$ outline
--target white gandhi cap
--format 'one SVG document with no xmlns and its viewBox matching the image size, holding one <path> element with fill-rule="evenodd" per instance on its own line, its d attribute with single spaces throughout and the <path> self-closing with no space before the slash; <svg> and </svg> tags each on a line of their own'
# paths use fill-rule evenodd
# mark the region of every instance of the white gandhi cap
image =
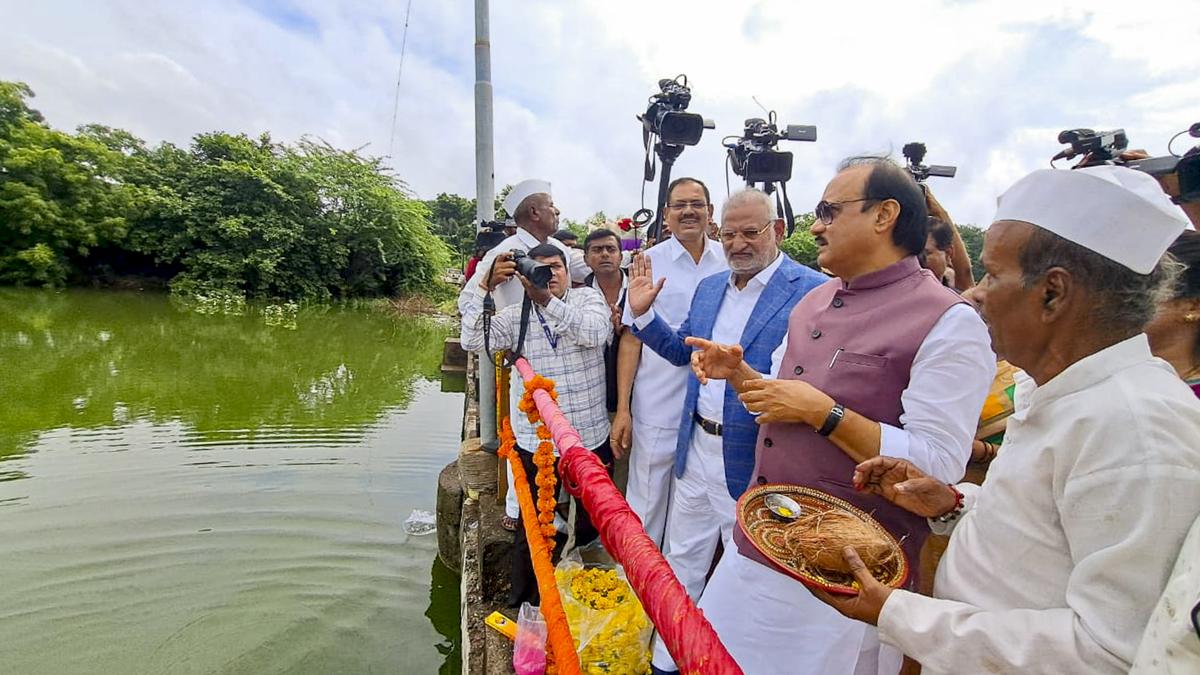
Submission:
<svg viewBox="0 0 1200 675">
<path fill-rule="evenodd" d="M 1190 224 L 1182 210 L 1170 201 L 1156 180 L 1146 173 L 1118 166 L 1098 166 L 1073 170 L 1042 169 L 1025 176 L 999 197 L 995 220 L 1023 221 L 1045 229 L 1114 261 L 1140 274 L 1149 274 L 1172 243 Z"/>
<path fill-rule="evenodd" d="M 549 182 L 535 179 L 529 179 L 516 184 L 505 198 L 502 205 L 504 209 L 511 217 L 515 217 L 515 213 L 519 205 L 527 198 L 536 194 L 551 194 L 551 186 Z"/>
</svg>

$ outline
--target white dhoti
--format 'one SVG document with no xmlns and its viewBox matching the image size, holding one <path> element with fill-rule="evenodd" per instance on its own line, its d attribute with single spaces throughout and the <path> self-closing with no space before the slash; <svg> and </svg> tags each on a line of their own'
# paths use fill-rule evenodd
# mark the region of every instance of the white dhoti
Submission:
<svg viewBox="0 0 1200 675">
<path fill-rule="evenodd" d="M 813 596 L 800 582 L 741 555 L 733 547 L 724 554 L 700 599 L 699 606 L 734 659 L 748 675 L 896 675 L 903 656 L 891 646 L 879 645 L 875 627 L 846 618 Z"/>
<path fill-rule="evenodd" d="M 729 493 L 725 473 L 722 438 L 708 433 L 695 424 L 691 436 L 684 475 L 676 479 L 668 512 L 666 530 L 666 559 L 678 579 L 693 600 L 700 598 L 719 540 L 730 551 L 736 503 Z M 655 638 L 653 663 L 657 668 L 668 671 L 676 669 L 662 640 Z"/>
<path fill-rule="evenodd" d="M 649 537 L 662 549 L 664 544 L 664 534 L 672 480 L 678 429 L 660 427 L 638 423 L 633 423 L 626 496 L 629 506 L 640 518 Z"/>
</svg>

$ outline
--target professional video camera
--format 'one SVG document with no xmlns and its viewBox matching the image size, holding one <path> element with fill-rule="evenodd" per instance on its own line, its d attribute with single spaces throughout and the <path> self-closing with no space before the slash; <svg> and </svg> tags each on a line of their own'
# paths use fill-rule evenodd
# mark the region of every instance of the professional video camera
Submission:
<svg viewBox="0 0 1200 675">
<path fill-rule="evenodd" d="M 647 111 L 639 117 L 647 135 L 657 135 L 663 145 L 698 145 L 704 129 L 716 126 L 698 114 L 685 112 L 691 100 L 691 94 L 685 75 L 681 75 L 674 79 L 660 79 L 658 83 L 661 92 L 650 97 Z"/>
<path fill-rule="evenodd" d="M 956 174 L 957 167 L 945 165 L 924 165 L 923 161 L 927 151 L 925 144 L 920 142 L 910 142 L 903 146 L 902 152 L 907 161 L 906 169 L 918 183 L 923 183 L 931 176 L 953 178 Z"/>
<path fill-rule="evenodd" d="M 767 120 L 752 118 L 746 120 L 743 135 L 726 137 L 723 144 L 727 148 L 730 164 L 735 174 L 743 178 L 749 187 L 759 182 L 769 186 L 774 183 L 784 183 L 791 179 L 793 159 L 792 152 L 775 150 L 777 143 L 781 140 L 816 142 L 818 129 L 810 125 L 788 125 L 781 134 L 776 123 L 776 112 L 770 111 Z"/>
<path fill-rule="evenodd" d="M 527 255 L 525 251 L 518 249 L 512 249 L 510 253 L 519 273 L 527 279 L 534 286 L 540 288 L 548 288 L 553 275 L 550 266 L 544 263 L 539 263 Z"/>
<path fill-rule="evenodd" d="M 508 236 L 505 232 L 506 223 L 502 221 L 482 221 L 477 228 L 477 233 L 475 241 L 475 248 L 484 248 L 489 250 L 499 245 Z"/>
<path fill-rule="evenodd" d="M 692 99 L 686 76 L 682 74 L 673 79 L 661 79 L 658 83 L 660 92 L 651 96 L 645 113 L 637 117 L 642 123 L 645 152 L 644 181 L 649 182 L 655 180 L 656 168 L 652 158 L 652 153 L 661 160 L 663 168 L 660 182 L 657 206 L 653 213 L 644 207 L 634 214 L 634 221 L 640 225 L 653 221 L 648 233 L 650 237 L 657 239 L 661 230 L 662 216 L 670 180 L 671 167 L 686 146 L 695 145 L 699 142 L 704 129 L 715 129 L 715 124 L 698 114 L 685 112 Z"/>
<path fill-rule="evenodd" d="M 1108 164 L 1120 165 L 1142 171 L 1157 178 L 1176 173 L 1178 180 L 1178 194 L 1171 199 L 1176 203 L 1200 201 L 1200 144 L 1181 155 L 1176 154 L 1171 147 L 1176 139 L 1185 134 L 1193 138 L 1200 138 L 1200 121 L 1174 135 L 1168 143 L 1168 155 L 1139 159 L 1123 159 L 1122 154 L 1128 149 L 1128 139 L 1124 129 L 1105 131 L 1096 131 L 1084 128 L 1065 130 L 1059 133 L 1058 142 L 1069 145 L 1052 158 L 1051 163 L 1060 159 L 1070 159 L 1083 154 L 1083 160 L 1073 168 L 1080 168 Z"/>
</svg>

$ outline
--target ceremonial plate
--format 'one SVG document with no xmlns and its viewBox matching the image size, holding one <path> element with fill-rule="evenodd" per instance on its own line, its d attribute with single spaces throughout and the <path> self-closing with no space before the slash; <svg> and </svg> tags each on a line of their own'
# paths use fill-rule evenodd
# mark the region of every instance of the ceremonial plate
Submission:
<svg viewBox="0 0 1200 675">
<path fill-rule="evenodd" d="M 768 484 L 751 487 L 737 502 L 737 522 L 742 531 L 759 552 L 769 559 L 777 569 L 811 587 L 842 595 L 856 595 L 859 591 L 853 584 L 853 575 L 812 568 L 788 542 L 789 528 L 798 527 L 797 522 L 783 522 L 770 511 L 764 501 L 769 494 L 778 494 L 787 496 L 799 504 L 804 514 L 839 511 L 856 517 L 881 534 L 896 550 L 897 555 L 889 563 L 872 570 L 872 574 L 884 585 L 899 589 L 907 580 L 909 573 L 908 562 L 896 539 L 866 512 L 841 499 L 817 490 L 796 485 Z"/>
</svg>

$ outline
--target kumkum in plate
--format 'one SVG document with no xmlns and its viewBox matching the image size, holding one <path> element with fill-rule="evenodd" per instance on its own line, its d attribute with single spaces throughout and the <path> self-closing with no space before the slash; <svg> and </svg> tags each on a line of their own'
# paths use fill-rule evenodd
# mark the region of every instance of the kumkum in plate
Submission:
<svg viewBox="0 0 1200 675">
<path fill-rule="evenodd" d="M 870 515 L 844 500 L 815 489 L 794 485 L 769 484 L 751 487 L 737 502 L 737 524 L 757 550 L 771 561 L 777 569 L 811 587 L 842 595 L 857 595 L 858 587 L 841 554 L 846 545 L 853 545 L 876 579 L 892 588 L 901 588 L 909 577 L 909 564 L 899 542 Z M 799 517 L 790 520 L 781 518 L 777 511 L 784 498 L 800 507 Z"/>
</svg>

